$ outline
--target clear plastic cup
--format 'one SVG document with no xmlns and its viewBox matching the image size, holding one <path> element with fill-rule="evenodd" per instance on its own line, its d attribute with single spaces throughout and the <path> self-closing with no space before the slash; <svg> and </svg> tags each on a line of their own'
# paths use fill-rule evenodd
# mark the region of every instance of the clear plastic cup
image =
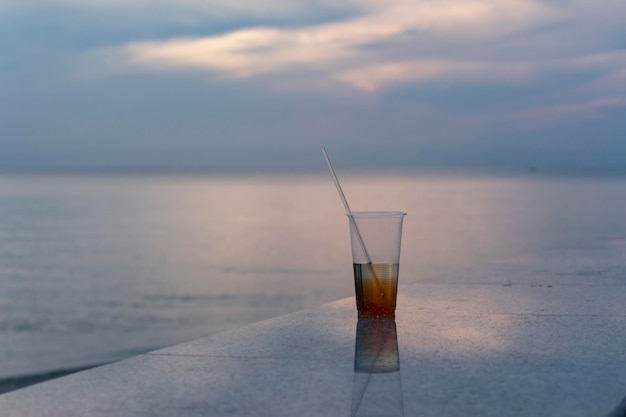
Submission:
<svg viewBox="0 0 626 417">
<path fill-rule="evenodd" d="M 395 318 L 402 228 L 403 220 L 406 213 L 397 211 L 365 211 L 348 213 L 349 221 L 355 285 L 356 301 L 358 317 L 371 318 Z"/>
</svg>

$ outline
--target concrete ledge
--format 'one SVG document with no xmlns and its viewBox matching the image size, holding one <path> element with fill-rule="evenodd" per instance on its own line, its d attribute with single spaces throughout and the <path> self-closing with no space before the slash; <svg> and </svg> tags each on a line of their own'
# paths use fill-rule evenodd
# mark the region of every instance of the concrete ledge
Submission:
<svg viewBox="0 0 626 417">
<path fill-rule="evenodd" d="M 587 246 L 564 249 L 515 259 L 428 280 L 402 275 L 396 322 L 357 323 L 353 298 L 185 343 L 0 395 L 1 416 L 64 416 L 346 416 L 375 414 L 377 407 L 392 416 L 621 416 L 625 415 L 626 377 L 626 240 L 602 240 Z"/>
</svg>

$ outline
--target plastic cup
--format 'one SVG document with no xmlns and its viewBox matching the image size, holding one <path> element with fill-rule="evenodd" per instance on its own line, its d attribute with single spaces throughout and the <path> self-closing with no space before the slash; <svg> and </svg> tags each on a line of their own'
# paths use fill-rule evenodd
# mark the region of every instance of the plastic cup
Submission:
<svg viewBox="0 0 626 417">
<path fill-rule="evenodd" d="M 367 211 L 365 212 L 352 212 L 347 214 L 349 219 L 357 311 L 360 318 L 395 318 L 401 238 L 403 220 L 406 213 L 397 211 Z"/>
</svg>

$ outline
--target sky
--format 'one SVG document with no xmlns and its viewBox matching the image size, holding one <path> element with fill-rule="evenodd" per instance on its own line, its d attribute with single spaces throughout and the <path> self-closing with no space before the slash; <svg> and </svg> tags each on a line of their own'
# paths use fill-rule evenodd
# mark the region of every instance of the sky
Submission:
<svg viewBox="0 0 626 417">
<path fill-rule="evenodd" d="M 626 168 L 626 8 L 623 0 L 345 0 L 264 0 L 0 0 L 0 169 L 158 169 L 325 168 L 320 148 L 326 146 L 337 164 L 347 167 L 523 167 Z"/>
</svg>

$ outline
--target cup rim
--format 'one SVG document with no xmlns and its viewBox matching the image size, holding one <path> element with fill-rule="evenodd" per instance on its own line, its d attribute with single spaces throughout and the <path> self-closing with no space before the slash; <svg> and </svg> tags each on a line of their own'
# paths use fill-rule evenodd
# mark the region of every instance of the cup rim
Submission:
<svg viewBox="0 0 626 417">
<path fill-rule="evenodd" d="M 347 216 L 352 217 L 404 217 L 408 213 L 400 211 L 354 211 L 346 214 Z"/>
</svg>

